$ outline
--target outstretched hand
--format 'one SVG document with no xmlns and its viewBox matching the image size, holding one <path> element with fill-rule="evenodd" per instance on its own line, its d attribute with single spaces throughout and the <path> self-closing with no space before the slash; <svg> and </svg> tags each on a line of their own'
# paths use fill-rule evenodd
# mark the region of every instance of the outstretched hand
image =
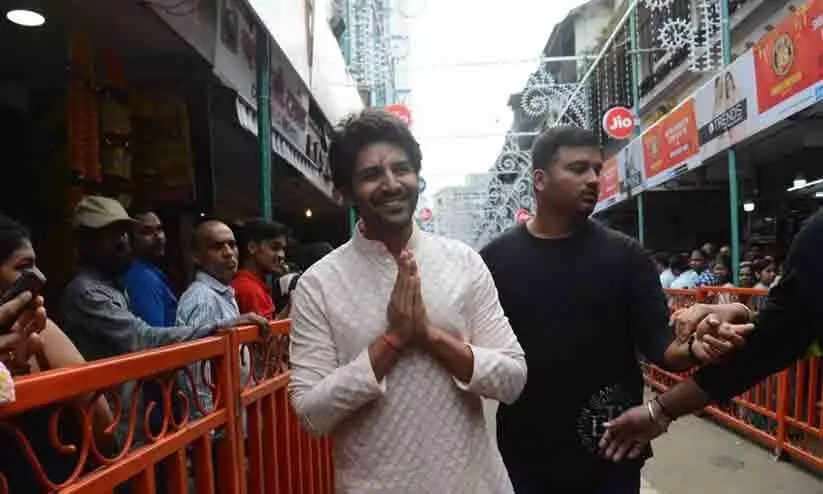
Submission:
<svg viewBox="0 0 823 494">
<path fill-rule="evenodd" d="M 746 342 L 745 338 L 754 328 L 754 324 L 733 324 L 723 321 L 714 314 L 710 314 L 698 324 L 692 349 L 695 355 L 702 364 L 709 364 L 718 362 L 724 359 L 733 352 L 745 346 Z"/>
<path fill-rule="evenodd" d="M 615 419 L 605 424 L 606 431 L 599 444 L 601 452 L 606 459 L 616 462 L 623 460 L 624 458 L 635 459 L 641 455 L 649 442 L 666 432 L 668 424 L 662 421 L 653 419 L 647 405 L 641 405 L 628 410 Z"/>
<path fill-rule="evenodd" d="M 699 330 L 702 324 L 709 316 L 713 316 L 717 321 L 728 323 L 740 323 L 748 321 L 750 314 L 743 304 L 718 304 L 714 305 L 702 304 L 695 304 L 687 308 L 683 308 L 678 310 L 673 313 L 670 319 L 670 324 L 674 329 L 679 341 L 684 342 L 693 334 Z"/>
</svg>

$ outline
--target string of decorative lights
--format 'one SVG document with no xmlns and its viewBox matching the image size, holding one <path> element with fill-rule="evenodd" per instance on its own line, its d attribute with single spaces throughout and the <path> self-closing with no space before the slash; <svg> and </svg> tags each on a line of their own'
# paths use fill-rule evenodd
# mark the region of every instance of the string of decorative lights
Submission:
<svg viewBox="0 0 823 494">
<path fill-rule="evenodd" d="M 647 12 L 645 19 L 649 23 L 651 38 L 646 41 L 650 46 L 645 50 L 651 74 L 643 84 L 656 85 L 663 76 L 659 75 L 655 67 L 665 59 L 666 70 L 681 60 L 683 52 L 689 61 L 689 69 L 698 72 L 712 71 L 718 66 L 723 47 L 720 33 L 719 0 L 695 0 L 697 7 L 695 19 L 674 13 L 674 4 L 690 13 L 691 0 L 633 0 L 594 60 L 570 91 L 568 86 L 562 91 L 540 92 L 542 75 L 533 75 L 527 84 L 522 103 L 524 111 L 531 116 L 542 111 L 548 125 L 579 125 L 591 128 L 602 142 L 604 134 L 599 123 L 603 111 L 618 103 L 633 107 L 632 75 L 636 59 L 626 46 L 628 37 L 627 21 L 641 1 Z M 534 199 L 531 193 L 531 175 L 527 166 L 519 171 L 513 179 L 511 169 L 491 181 L 489 187 L 489 198 L 475 237 L 475 245 L 480 246 L 513 225 L 519 210 L 532 211 Z M 528 151 L 519 150 L 516 140 L 508 139 L 496 163 L 496 171 L 502 159 L 513 154 L 528 155 Z M 622 46 L 623 56 L 620 61 L 618 45 Z M 542 85 L 553 85 L 543 78 Z M 576 117 L 582 111 L 586 118 Z"/>
</svg>

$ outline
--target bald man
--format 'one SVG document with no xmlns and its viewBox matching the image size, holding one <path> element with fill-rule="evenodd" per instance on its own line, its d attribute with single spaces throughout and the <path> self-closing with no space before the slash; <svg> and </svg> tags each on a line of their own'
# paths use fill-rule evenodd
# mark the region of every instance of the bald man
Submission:
<svg viewBox="0 0 823 494">
<path fill-rule="evenodd" d="M 238 317 L 240 315 L 233 288 L 229 285 L 237 272 L 238 264 L 238 249 L 233 232 L 225 223 L 211 220 L 199 224 L 195 231 L 193 243 L 194 253 L 193 259 L 197 270 L 194 280 L 180 298 L 176 316 L 177 323 L 185 325 L 199 325 L 205 321 L 222 320 Z M 211 392 L 199 376 L 200 366 L 195 366 L 193 370 L 198 387 L 197 391 L 207 408 L 211 409 Z M 256 318 L 259 324 L 266 325 L 265 319 L 256 315 L 247 315 Z M 194 419 L 199 417 L 195 407 L 191 407 Z"/>
</svg>

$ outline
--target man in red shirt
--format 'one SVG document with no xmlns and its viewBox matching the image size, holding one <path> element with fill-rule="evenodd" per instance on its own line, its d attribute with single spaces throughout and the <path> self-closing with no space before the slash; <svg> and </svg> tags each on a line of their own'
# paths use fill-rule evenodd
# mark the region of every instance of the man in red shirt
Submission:
<svg viewBox="0 0 823 494">
<path fill-rule="evenodd" d="M 255 313 L 269 319 L 277 318 L 269 287 L 265 281 L 268 274 L 281 275 L 285 272 L 285 251 L 287 244 L 288 232 L 286 227 L 278 223 L 263 219 L 253 219 L 244 223 L 239 229 L 238 233 L 240 260 L 240 268 L 231 285 L 235 292 L 235 297 L 241 313 Z"/>
</svg>

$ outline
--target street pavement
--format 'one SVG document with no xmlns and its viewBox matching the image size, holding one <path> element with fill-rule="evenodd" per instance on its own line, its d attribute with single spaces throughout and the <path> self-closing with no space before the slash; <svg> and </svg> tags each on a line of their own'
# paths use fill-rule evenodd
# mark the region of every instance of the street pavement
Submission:
<svg viewBox="0 0 823 494">
<path fill-rule="evenodd" d="M 643 471 L 643 486 L 640 494 L 823 494 L 823 476 L 816 476 L 795 466 L 787 461 L 779 462 L 774 460 L 770 452 L 706 419 L 694 417 L 687 417 L 673 424 L 668 433 L 654 442 L 655 457 L 649 461 Z M 490 433 L 493 439 L 495 403 L 487 401 L 484 406 Z"/>
</svg>

